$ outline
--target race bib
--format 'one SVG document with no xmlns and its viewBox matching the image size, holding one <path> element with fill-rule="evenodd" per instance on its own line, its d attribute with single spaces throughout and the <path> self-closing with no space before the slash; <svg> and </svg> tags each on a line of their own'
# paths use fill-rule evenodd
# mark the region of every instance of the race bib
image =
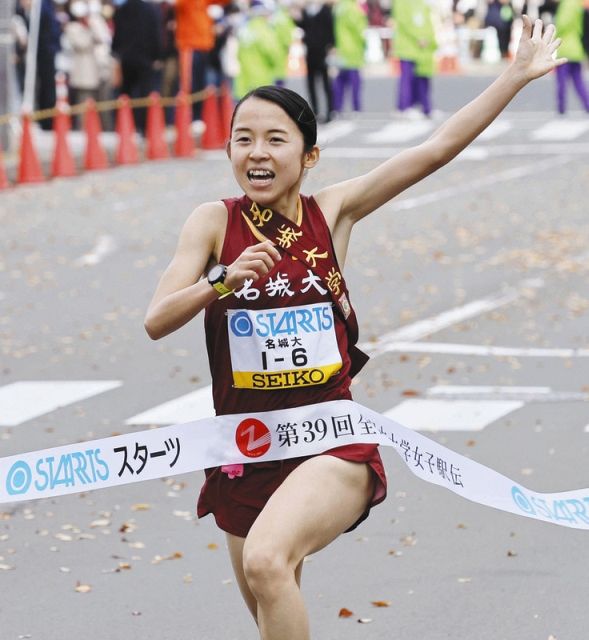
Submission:
<svg viewBox="0 0 589 640">
<path fill-rule="evenodd" d="M 234 387 L 264 390 L 311 386 L 325 383 L 333 374 L 340 370 L 342 363 L 335 332 L 334 319 L 331 303 L 319 303 L 310 305 L 264 310 L 228 310 L 228 332 Z"/>
</svg>

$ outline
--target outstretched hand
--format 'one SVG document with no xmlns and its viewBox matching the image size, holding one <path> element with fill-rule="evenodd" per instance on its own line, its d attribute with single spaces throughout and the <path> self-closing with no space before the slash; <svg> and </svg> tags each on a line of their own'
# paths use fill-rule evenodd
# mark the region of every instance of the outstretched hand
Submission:
<svg viewBox="0 0 589 640">
<path fill-rule="evenodd" d="M 533 24 L 527 15 L 523 15 L 523 30 L 515 58 L 514 63 L 525 75 L 527 80 L 532 80 L 540 77 L 551 71 L 556 67 L 567 62 L 567 58 L 555 58 L 554 54 L 561 43 L 561 39 L 556 37 L 555 27 L 551 24 L 544 28 L 542 20 L 537 19 Z"/>
</svg>

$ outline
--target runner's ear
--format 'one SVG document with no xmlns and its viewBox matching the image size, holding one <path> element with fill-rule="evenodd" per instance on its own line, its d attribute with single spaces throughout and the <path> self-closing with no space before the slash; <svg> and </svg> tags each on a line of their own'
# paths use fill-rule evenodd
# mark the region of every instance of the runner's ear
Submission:
<svg viewBox="0 0 589 640">
<path fill-rule="evenodd" d="M 225 147 L 226 153 L 229 159 L 231 160 L 231 142 L 232 141 L 228 140 Z"/>
<path fill-rule="evenodd" d="M 305 152 L 304 157 L 304 168 L 308 169 L 315 166 L 319 160 L 320 155 L 320 151 L 319 147 L 315 145 L 310 151 Z"/>
</svg>

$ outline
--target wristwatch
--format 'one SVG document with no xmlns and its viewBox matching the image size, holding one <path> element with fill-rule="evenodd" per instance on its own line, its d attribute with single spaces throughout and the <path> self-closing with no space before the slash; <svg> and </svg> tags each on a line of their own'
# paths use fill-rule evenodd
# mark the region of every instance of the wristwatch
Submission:
<svg viewBox="0 0 589 640">
<path fill-rule="evenodd" d="M 227 288 L 224 283 L 227 272 L 227 266 L 221 264 L 217 264 L 211 268 L 207 275 L 207 279 L 210 285 L 222 296 L 228 295 L 232 293 L 232 290 Z"/>
</svg>

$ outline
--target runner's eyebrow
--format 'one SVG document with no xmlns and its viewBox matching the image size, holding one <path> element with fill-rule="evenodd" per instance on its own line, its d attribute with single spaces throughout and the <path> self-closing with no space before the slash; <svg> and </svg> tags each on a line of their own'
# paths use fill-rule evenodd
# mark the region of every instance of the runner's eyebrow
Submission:
<svg viewBox="0 0 589 640">
<path fill-rule="evenodd" d="M 287 136 L 288 132 L 286 129 L 278 128 L 274 128 L 266 131 L 266 133 L 270 134 L 271 133 L 279 133 Z M 242 126 L 236 126 L 233 130 L 235 133 L 240 132 L 249 132 L 254 130 L 250 127 Z"/>
</svg>

